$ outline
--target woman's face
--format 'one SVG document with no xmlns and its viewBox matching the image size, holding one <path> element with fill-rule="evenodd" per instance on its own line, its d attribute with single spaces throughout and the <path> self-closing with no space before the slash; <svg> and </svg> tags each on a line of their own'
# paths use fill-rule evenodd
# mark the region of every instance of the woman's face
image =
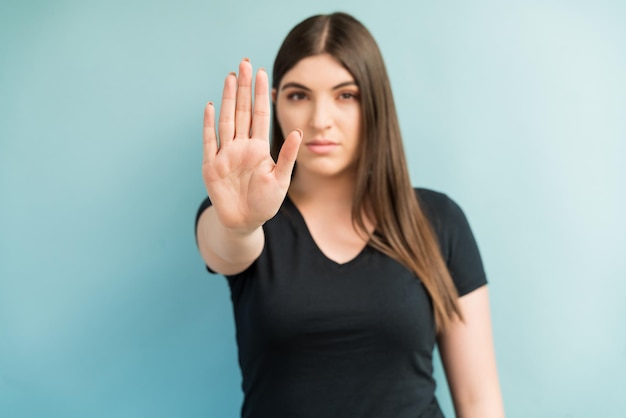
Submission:
<svg viewBox="0 0 626 418">
<path fill-rule="evenodd" d="M 361 115 L 359 89 L 350 73 L 336 60 L 327 53 L 304 58 L 285 74 L 280 83 L 278 89 L 273 91 L 277 119 L 284 136 L 296 129 L 303 130 L 303 141 L 298 153 L 297 161 L 298 165 L 297 173 L 305 171 L 315 175 L 334 176 L 354 171 L 356 167 L 356 152 L 360 136 Z"/>
</svg>

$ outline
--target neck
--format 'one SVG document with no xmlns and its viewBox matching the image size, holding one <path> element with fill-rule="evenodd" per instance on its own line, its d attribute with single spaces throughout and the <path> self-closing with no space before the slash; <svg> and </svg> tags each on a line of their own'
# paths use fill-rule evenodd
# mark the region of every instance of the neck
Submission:
<svg viewBox="0 0 626 418">
<path fill-rule="evenodd" d="M 299 171 L 296 168 L 296 172 L 290 186 L 289 193 L 290 198 L 296 203 L 300 204 L 316 206 L 322 206 L 335 209 L 342 208 L 350 210 L 352 209 L 354 191 L 356 184 L 356 173 L 352 172 L 330 177 L 319 176 L 308 173 L 303 170 Z"/>
</svg>

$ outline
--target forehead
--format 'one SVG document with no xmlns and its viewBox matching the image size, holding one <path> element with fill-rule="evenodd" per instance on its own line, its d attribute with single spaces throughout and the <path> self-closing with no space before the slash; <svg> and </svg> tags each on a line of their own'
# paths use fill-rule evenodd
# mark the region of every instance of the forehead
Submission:
<svg viewBox="0 0 626 418">
<path fill-rule="evenodd" d="M 354 78 L 351 74 L 342 64 L 329 54 L 322 54 L 307 57 L 301 60 L 283 76 L 280 84 L 283 85 L 290 82 L 302 84 L 312 89 L 321 88 L 319 89 L 328 88 L 344 82 L 354 82 Z"/>
</svg>

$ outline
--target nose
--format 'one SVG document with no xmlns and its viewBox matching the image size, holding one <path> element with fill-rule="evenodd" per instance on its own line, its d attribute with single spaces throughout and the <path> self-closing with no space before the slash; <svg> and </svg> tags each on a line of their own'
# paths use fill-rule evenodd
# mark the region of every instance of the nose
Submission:
<svg viewBox="0 0 626 418">
<path fill-rule="evenodd" d="M 332 118 L 331 105 L 324 100 L 317 100 L 314 105 L 313 113 L 311 117 L 311 127 L 317 130 L 325 130 L 329 128 L 332 124 Z"/>
</svg>

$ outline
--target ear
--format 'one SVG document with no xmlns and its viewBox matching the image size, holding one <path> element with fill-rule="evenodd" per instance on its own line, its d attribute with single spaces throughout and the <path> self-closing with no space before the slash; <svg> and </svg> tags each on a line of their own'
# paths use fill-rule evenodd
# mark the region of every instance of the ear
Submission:
<svg viewBox="0 0 626 418">
<path fill-rule="evenodd" d="M 271 94 L 272 96 L 272 104 L 276 105 L 276 88 L 272 88 Z"/>
</svg>

